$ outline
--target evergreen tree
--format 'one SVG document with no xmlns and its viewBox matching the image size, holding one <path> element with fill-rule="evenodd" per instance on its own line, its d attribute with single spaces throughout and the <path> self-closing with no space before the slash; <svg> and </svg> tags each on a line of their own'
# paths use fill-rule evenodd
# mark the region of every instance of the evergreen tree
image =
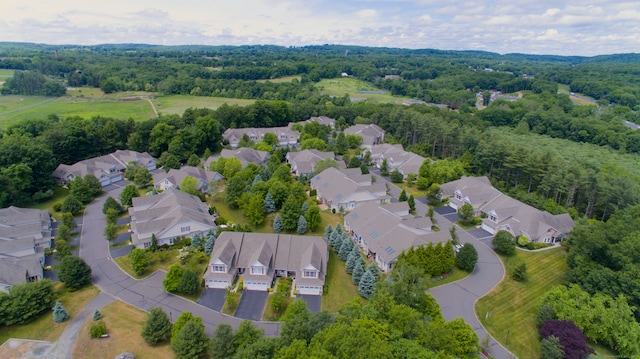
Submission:
<svg viewBox="0 0 640 359">
<path fill-rule="evenodd" d="M 400 202 L 404 202 L 408 200 L 407 194 L 405 190 L 403 189 L 398 198 L 399 203 Z"/>
<path fill-rule="evenodd" d="M 201 357 L 207 352 L 209 341 L 205 333 L 204 326 L 193 321 L 188 321 L 180 331 L 176 337 L 171 343 L 171 348 L 177 359 L 192 359 Z"/>
<path fill-rule="evenodd" d="M 378 267 L 375 262 L 371 262 L 366 268 L 366 271 L 369 271 L 374 277 L 377 282 L 380 279 L 381 275 L 382 274 L 380 269 Z"/>
<path fill-rule="evenodd" d="M 408 202 L 409 208 L 411 212 L 415 211 L 415 199 L 414 195 L 410 195 L 407 202 Z"/>
<path fill-rule="evenodd" d="M 360 257 L 360 260 L 356 260 L 352 274 L 352 280 L 353 284 L 358 285 L 359 285 L 361 279 L 365 271 L 365 264 L 364 260 Z"/>
<path fill-rule="evenodd" d="M 357 262 L 357 258 L 360 257 L 360 251 L 358 246 L 357 245 L 353 245 L 352 249 L 349 254 L 346 261 L 345 269 L 348 274 L 352 274 Z"/>
<path fill-rule="evenodd" d="M 91 267 L 89 267 L 83 259 L 72 255 L 70 255 L 63 258 L 60 264 L 60 268 L 58 276 L 59 280 L 65 284 L 65 286 L 73 290 L 79 289 L 91 281 Z"/>
<path fill-rule="evenodd" d="M 264 202 L 264 209 L 266 213 L 272 213 L 276 211 L 276 207 L 275 202 L 271 193 L 269 191 L 266 196 Z"/>
<path fill-rule="evenodd" d="M 194 234 L 191 240 L 191 244 L 190 247 L 195 250 L 197 251 L 201 251 L 203 243 L 202 242 L 202 238 L 201 234 L 197 233 L 195 234 Z"/>
<path fill-rule="evenodd" d="M 328 224 L 326 228 L 325 227 L 324 238 L 328 240 L 329 240 L 331 235 L 333 231 L 331 224 Z"/>
<path fill-rule="evenodd" d="M 334 250 L 339 251 L 340 247 L 342 243 L 342 233 L 340 225 L 338 223 L 334 229 L 331 234 L 330 236 L 329 243 Z"/>
<path fill-rule="evenodd" d="M 341 245 L 338 254 L 338 258 L 343 261 L 346 261 L 354 245 L 353 240 L 347 236 L 343 236 L 342 244 Z"/>
<path fill-rule="evenodd" d="M 61 302 L 57 301 L 53 309 L 53 321 L 57 323 L 60 323 L 65 321 L 69 318 L 69 314 L 68 313 L 64 307 Z"/>
<path fill-rule="evenodd" d="M 186 323 L 190 321 L 194 321 L 200 325 L 203 325 L 201 317 L 194 317 L 191 312 L 182 312 L 173 325 L 171 331 L 171 341 L 174 341 L 178 334 L 181 330 L 186 324 Z"/>
<path fill-rule="evenodd" d="M 307 222 L 306 218 L 302 215 L 300 215 L 298 219 L 297 226 L 297 233 L 299 234 L 303 234 L 307 232 Z"/>
<path fill-rule="evenodd" d="M 303 215 L 306 214 L 309 209 L 309 206 L 307 202 L 306 201 L 304 202 L 303 203 L 301 207 L 301 212 Z"/>
<path fill-rule="evenodd" d="M 210 344 L 209 351 L 209 355 L 211 359 L 227 359 L 233 357 L 235 350 L 233 343 L 233 332 L 232 328 L 229 324 L 225 323 L 220 323 L 216 328 L 213 333 Z"/>
<path fill-rule="evenodd" d="M 274 231 L 275 233 L 279 233 L 283 231 L 282 223 L 281 219 L 280 214 L 277 214 L 274 220 L 273 225 Z"/>
<path fill-rule="evenodd" d="M 103 317 L 100 311 L 96 308 L 93 313 L 92 320 L 95 321 L 102 319 Z"/>
<path fill-rule="evenodd" d="M 358 287 L 358 293 L 363 297 L 368 299 L 372 297 L 375 290 L 376 277 L 368 270 L 362 275 Z"/>
<path fill-rule="evenodd" d="M 208 257 L 211 253 L 215 243 L 216 238 L 214 232 L 213 234 L 213 230 L 210 229 L 207 233 L 205 237 L 204 252 Z"/>
<path fill-rule="evenodd" d="M 387 176 L 389 172 L 389 168 L 387 158 L 384 158 L 382 162 L 380 167 L 380 171 L 381 175 L 386 176 Z"/>
<path fill-rule="evenodd" d="M 168 316 L 160 307 L 153 307 L 150 311 L 145 322 L 141 335 L 147 344 L 151 345 L 155 345 L 161 342 L 168 341 L 171 335 L 171 331 L 172 325 Z"/>
<path fill-rule="evenodd" d="M 124 212 L 124 210 L 121 204 L 116 201 L 113 197 L 109 196 L 104 202 L 102 211 L 105 215 L 106 214 L 108 209 L 114 209 L 118 212 L 116 213 L 120 213 Z"/>
<path fill-rule="evenodd" d="M 290 195 L 285 202 L 282 207 L 281 211 L 282 219 L 281 218 L 283 228 L 287 230 L 292 230 L 296 228 L 298 219 L 300 215 L 300 206 L 295 196 Z"/>
<path fill-rule="evenodd" d="M 155 234 L 156 233 L 152 233 L 151 241 L 151 245 L 149 248 L 150 251 L 152 252 L 156 252 L 159 248 L 157 238 Z"/>
<path fill-rule="evenodd" d="M 65 199 L 62 204 L 61 208 L 62 212 L 69 212 L 73 214 L 74 215 L 78 215 L 82 210 L 82 203 L 72 195 L 70 193 Z"/>
<path fill-rule="evenodd" d="M 451 241 L 447 241 L 444 246 L 442 252 L 441 259 L 443 272 L 449 272 L 455 265 L 456 260 L 453 245 Z"/>
<path fill-rule="evenodd" d="M 183 272 L 177 287 L 177 291 L 181 293 L 189 294 L 193 294 L 197 292 L 200 287 L 200 281 L 198 275 L 194 272 L 186 268 Z"/>
<path fill-rule="evenodd" d="M 474 246 L 470 243 L 465 243 L 460 250 L 456 256 L 455 263 L 458 268 L 465 270 L 470 272 L 474 270 L 476 264 L 478 259 L 478 255 L 477 251 Z"/>
</svg>

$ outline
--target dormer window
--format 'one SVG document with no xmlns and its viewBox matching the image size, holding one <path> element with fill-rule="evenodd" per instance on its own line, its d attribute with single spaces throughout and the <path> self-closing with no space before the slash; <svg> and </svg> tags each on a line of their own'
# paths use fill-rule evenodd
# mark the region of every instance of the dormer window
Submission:
<svg viewBox="0 0 640 359">
<path fill-rule="evenodd" d="M 263 267 L 251 267 L 251 271 L 250 269 L 251 274 L 262 275 L 266 274 L 265 273 L 265 268 Z"/>
<path fill-rule="evenodd" d="M 303 277 L 306 278 L 317 278 L 317 273 L 319 272 L 312 270 L 307 270 L 303 271 Z"/>
<path fill-rule="evenodd" d="M 455 198 L 459 200 L 462 200 L 462 197 L 461 192 L 457 191 L 455 193 Z"/>
<path fill-rule="evenodd" d="M 226 273 L 226 266 L 224 265 L 212 265 L 212 272 L 217 273 Z"/>
<path fill-rule="evenodd" d="M 182 233 L 189 232 L 190 230 L 190 226 L 183 226 L 185 227 L 181 227 L 181 231 Z"/>
<path fill-rule="evenodd" d="M 497 222 L 497 217 L 495 213 L 495 212 L 492 211 L 491 213 L 490 211 L 488 215 L 490 220 L 494 222 Z"/>
</svg>

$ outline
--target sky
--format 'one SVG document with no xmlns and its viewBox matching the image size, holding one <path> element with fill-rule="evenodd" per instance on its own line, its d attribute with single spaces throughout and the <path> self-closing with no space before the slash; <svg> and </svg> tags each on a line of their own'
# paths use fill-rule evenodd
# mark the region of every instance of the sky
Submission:
<svg viewBox="0 0 640 359">
<path fill-rule="evenodd" d="M 449 50 L 480 50 L 503 53 L 549 54 L 590 56 L 602 54 L 640 52 L 640 1 L 614 0 L 509 0 L 272 0 L 59 0 L 5 0 L 0 3 L 0 41 L 88 45 L 122 43 L 139 43 L 169 45 L 239 45 L 268 44 L 290 46 L 333 44 L 408 48 L 412 49 L 425 48 Z"/>
</svg>

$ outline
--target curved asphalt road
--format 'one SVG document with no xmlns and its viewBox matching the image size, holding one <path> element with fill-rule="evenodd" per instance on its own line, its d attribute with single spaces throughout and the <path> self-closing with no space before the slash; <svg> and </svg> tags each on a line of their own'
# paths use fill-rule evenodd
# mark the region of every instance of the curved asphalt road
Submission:
<svg viewBox="0 0 640 359">
<path fill-rule="evenodd" d="M 137 280 L 124 273 L 110 257 L 109 246 L 108 242 L 104 239 L 105 217 L 102 211 L 103 204 L 108 195 L 118 199 L 121 190 L 128 182 L 124 181 L 118 183 L 118 188 L 112 190 L 107 194 L 96 199 L 88 205 L 84 213 L 80 244 L 79 255 L 92 267 L 92 281 L 101 291 L 143 310 L 148 311 L 154 307 L 160 307 L 173 318 L 177 318 L 184 311 L 190 312 L 195 316 L 202 317 L 207 333 L 211 334 L 219 323 L 229 323 L 233 328 L 237 328 L 241 320 L 210 309 L 175 295 L 165 292 L 162 285 L 162 281 L 165 275 L 163 271 L 159 271 L 144 279 Z M 279 334 L 279 323 L 271 322 L 254 322 L 254 324 L 263 329 L 266 336 L 275 336 Z"/>
</svg>

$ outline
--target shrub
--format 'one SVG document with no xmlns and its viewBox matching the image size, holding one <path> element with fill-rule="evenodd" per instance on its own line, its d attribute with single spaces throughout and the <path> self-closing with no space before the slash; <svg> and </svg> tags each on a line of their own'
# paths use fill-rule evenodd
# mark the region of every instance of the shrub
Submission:
<svg viewBox="0 0 640 359">
<path fill-rule="evenodd" d="M 69 314 L 68 313 L 62 304 L 58 301 L 57 301 L 53 309 L 53 321 L 57 323 L 60 323 L 65 321 L 69 318 Z"/>
<path fill-rule="evenodd" d="M 62 203 L 55 203 L 53 206 L 53 210 L 56 212 L 61 212 L 62 208 Z"/>
<path fill-rule="evenodd" d="M 96 308 L 94 311 L 92 318 L 93 321 L 96 321 L 102 319 L 103 316 L 102 315 L 100 311 Z"/>
<path fill-rule="evenodd" d="M 518 236 L 517 238 L 517 242 L 518 246 L 523 247 L 527 246 L 527 245 L 529 242 L 527 238 L 528 237 L 522 236 Z"/>
<path fill-rule="evenodd" d="M 103 321 L 97 321 L 99 322 L 92 323 L 90 327 L 89 334 L 91 338 L 100 338 L 102 335 L 107 334 L 106 325 Z"/>
<path fill-rule="evenodd" d="M 506 231 L 502 230 L 497 233 L 493 238 L 492 243 L 495 247 L 495 251 L 501 254 L 509 256 L 515 254 L 515 242 L 512 234 Z"/>
<path fill-rule="evenodd" d="M 513 279 L 516 281 L 520 282 L 524 282 L 528 280 L 527 266 L 525 261 L 520 260 L 516 260 L 511 264 L 510 265 L 510 273 Z"/>
<path fill-rule="evenodd" d="M 553 307 L 548 304 L 543 304 L 539 309 L 538 313 L 536 317 L 536 323 L 538 328 L 540 328 L 548 321 L 557 319 L 556 315 L 553 309 Z"/>
<path fill-rule="evenodd" d="M 243 291 L 244 287 L 243 289 L 243 278 L 241 277 L 240 276 L 238 284 L 238 289 L 236 290 L 240 291 Z"/>
</svg>

